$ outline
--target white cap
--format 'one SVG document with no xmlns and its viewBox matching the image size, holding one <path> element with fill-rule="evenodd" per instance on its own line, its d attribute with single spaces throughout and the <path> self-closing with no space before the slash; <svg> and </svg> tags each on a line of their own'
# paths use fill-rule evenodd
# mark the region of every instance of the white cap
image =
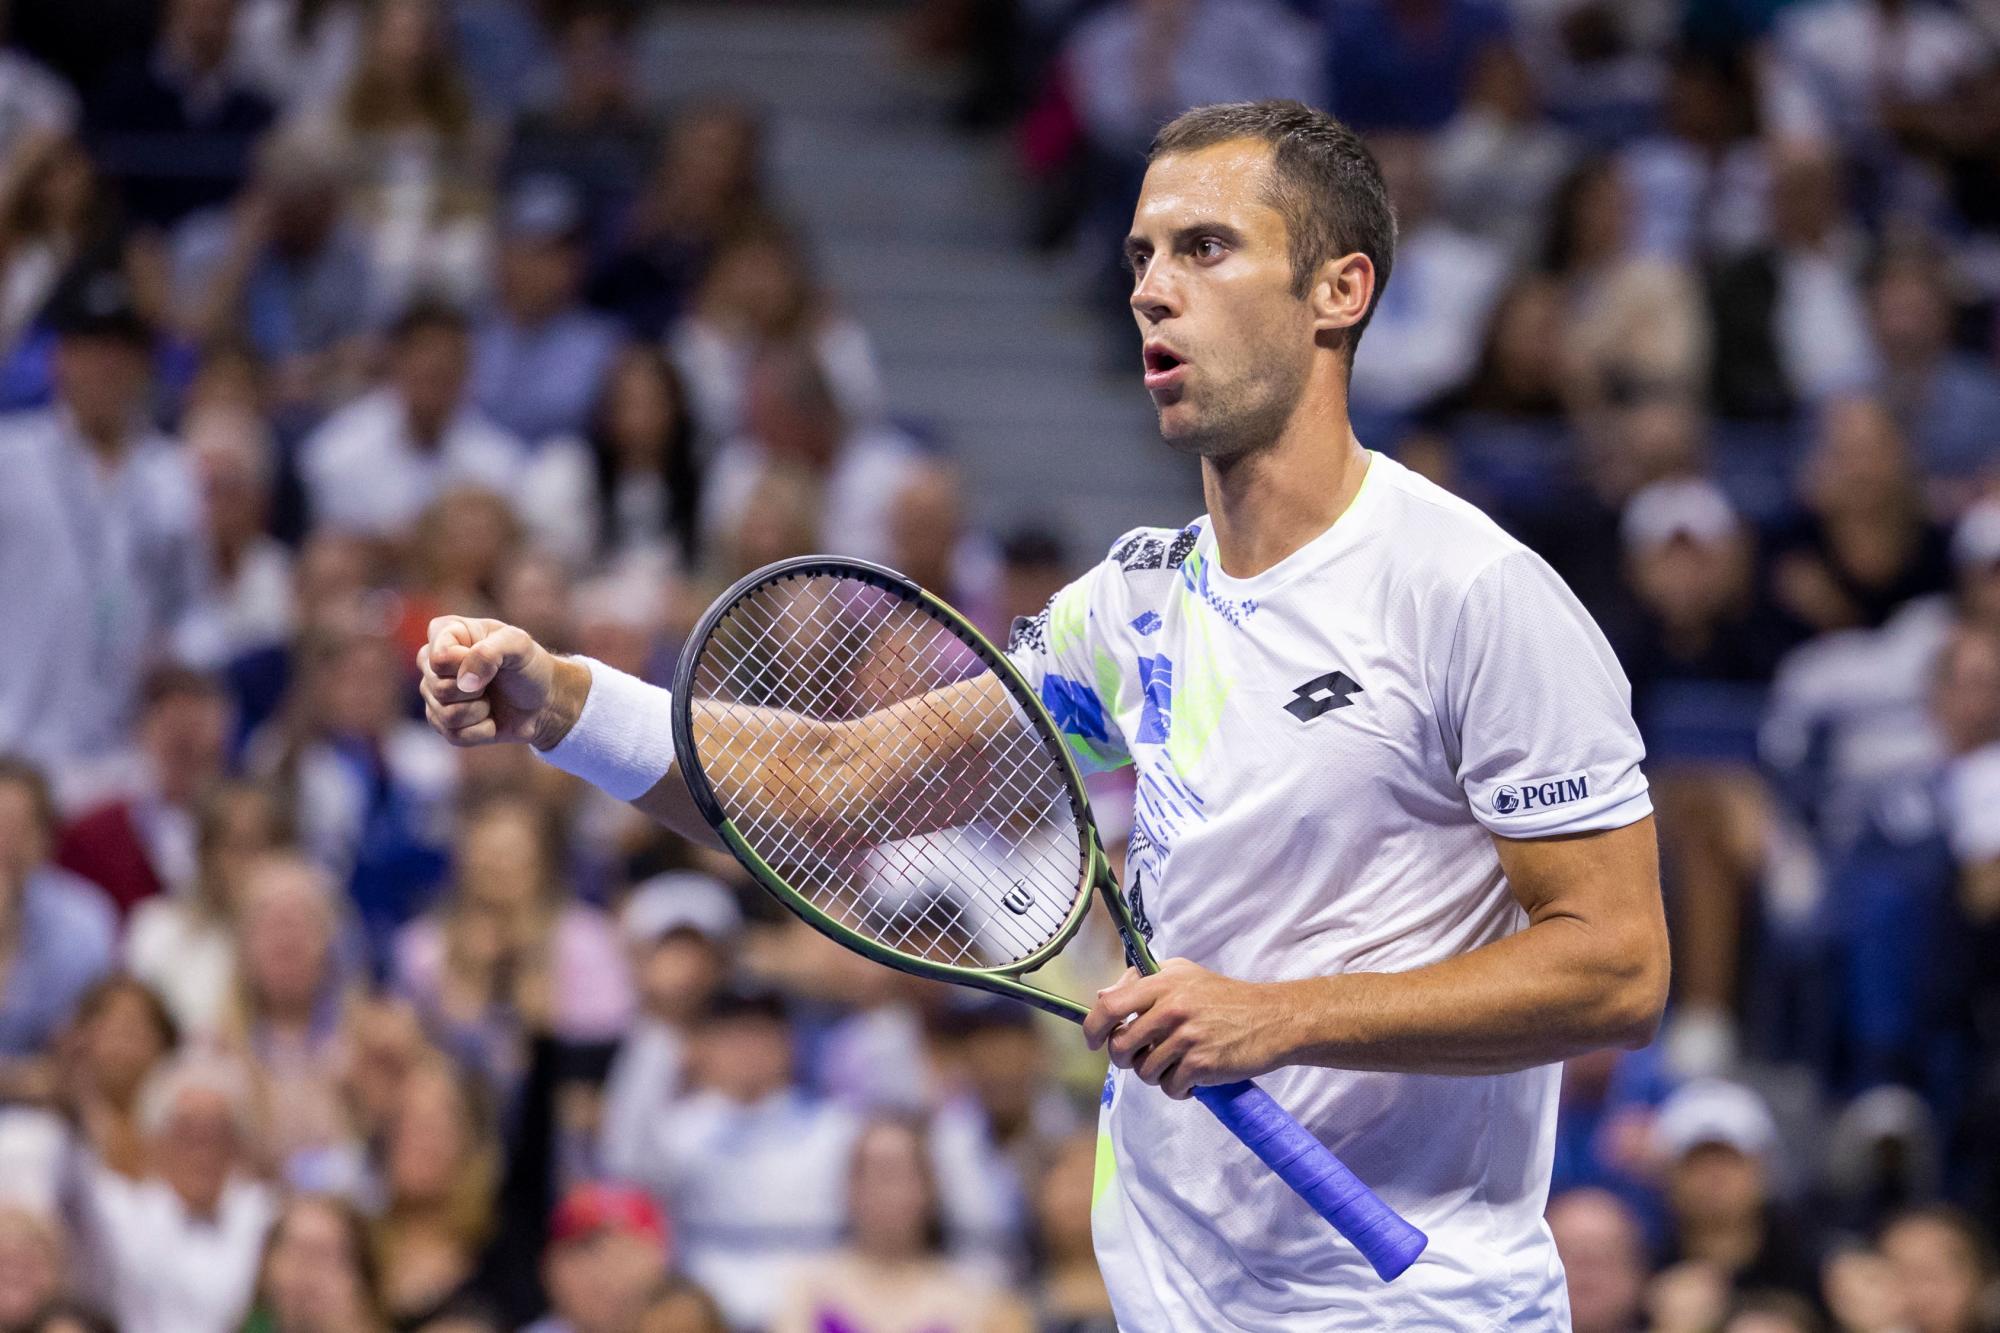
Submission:
<svg viewBox="0 0 2000 1333">
<path fill-rule="evenodd" d="M 2000 562 L 2000 498 L 1987 498 L 1971 506 L 1961 518 L 1953 536 L 1952 553 L 1956 565 L 1961 569 L 1972 567 L 1987 569 Z"/>
<path fill-rule="evenodd" d="M 620 925 L 629 942 L 648 945 L 677 930 L 692 930 L 716 944 L 729 944 L 744 925 L 741 912 L 732 892 L 717 879 L 695 872 L 667 872 L 643 882 L 633 892 L 620 913 Z"/>
<path fill-rule="evenodd" d="M 1638 490 L 1627 503 L 1621 519 L 1621 535 L 1627 547 L 1654 548 L 1684 536 L 1704 545 L 1727 539 L 1737 533 L 1742 525 L 1734 506 L 1719 486 L 1705 479 L 1682 478 L 1654 482 Z"/>
<path fill-rule="evenodd" d="M 1723 1144 L 1751 1157 L 1765 1157 L 1777 1143 L 1777 1126 L 1763 1098 L 1746 1086 L 1719 1078 L 1701 1078 L 1690 1081 L 1667 1098 L 1660 1108 L 1652 1128 L 1656 1145 L 1665 1156 L 1677 1161 L 1694 1148 L 1706 1144 Z"/>
</svg>

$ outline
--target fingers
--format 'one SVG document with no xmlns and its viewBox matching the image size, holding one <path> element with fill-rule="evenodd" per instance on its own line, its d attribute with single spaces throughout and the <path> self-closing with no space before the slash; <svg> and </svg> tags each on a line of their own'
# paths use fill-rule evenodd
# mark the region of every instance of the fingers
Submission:
<svg viewBox="0 0 2000 1333">
<path fill-rule="evenodd" d="M 425 711 L 429 724 L 455 746 L 470 746 L 488 743 L 498 738 L 498 727 L 489 702 L 481 699 L 452 703 L 441 703 L 427 696 Z"/>
<path fill-rule="evenodd" d="M 1193 1044 L 1185 1031 L 1180 1031 L 1169 1035 L 1157 1043 L 1137 1053 L 1138 1059 L 1132 1067 L 1142 1082 L 1165 1087 L 1163 1081 L 1178 1064 Z"/>
<path fill-rule="evenodd" d="M 524 631 L 514 626 L 502 625 L 478 639 L 465 653 L 458 665 L 455 686 L 461 694 L 472 695 L 482 690 L 503 670 L 525 666 L 535 648 L 534 640 Z"/>
<path fill-rule="evenodd" d="M 1149 1001 L 1146 1008 L 1114 1031 L 1108 1040 L 1107 1047 L 1112 1063 L 1122 1068 L 1137 1068 L 1152 1047 L 1165 1042 L 1176 1033 L 1185 1020 L 1185 1014 L 1173 1004 Z"/>
<path fill-rule="evenodd" d="M 1099 991 L 1091 1012 L 1086 1018 L 1083 1025 L 1087 1045 L 1093 1050 L 1100 1049 L 1118 1026 L 1136 1010 L 1128 1003 L 1132 986 L 1143 978 L 1135 968 L 1128 968 L 1118 982 Z"/>
</svg>

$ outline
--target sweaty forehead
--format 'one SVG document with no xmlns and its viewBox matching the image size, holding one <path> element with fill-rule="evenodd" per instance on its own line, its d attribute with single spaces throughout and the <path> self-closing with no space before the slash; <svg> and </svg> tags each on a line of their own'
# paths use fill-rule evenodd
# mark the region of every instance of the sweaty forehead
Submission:
<svg viewBox="0 0 2000 1333">
<path fill-rule="evenodd" d="M 1269 230 L 1283 231 L 1283 218 L 1270 203 L 1268 188 L 1272 166 L 1271 147 L 1253 139 L 1228 141 L 1192 151 L 1165 155 L 1149 165 L 1131 227 L 1135 236 L 1149 237 L 1199 222 L 1222 222 L 1250 235 Z"/>
</svg>

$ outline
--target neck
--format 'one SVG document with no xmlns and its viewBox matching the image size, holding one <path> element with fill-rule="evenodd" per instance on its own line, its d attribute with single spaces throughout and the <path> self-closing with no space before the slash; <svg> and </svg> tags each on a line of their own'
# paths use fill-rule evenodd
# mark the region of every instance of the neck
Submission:
<svg viewBox="0 0 2000 1333">
<path fill-rule="evenodd" d="M 1355 437 L 1348 420 L 1344 393 L 1318 403 L 1309 395 L 1273 445 L 1232 459 L 1203 459 L 1203 489 L 1222 568 L 1231 577 L 1250 578 L 1268 570 L 1327 530 L 1349 507 L 1365 478 L 1369 456 Z"/>
</svg>

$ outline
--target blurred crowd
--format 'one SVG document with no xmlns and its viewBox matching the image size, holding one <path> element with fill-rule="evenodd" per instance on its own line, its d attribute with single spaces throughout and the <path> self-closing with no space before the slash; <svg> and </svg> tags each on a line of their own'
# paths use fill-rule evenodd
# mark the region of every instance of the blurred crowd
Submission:
<svg viewBox="0 0 2000 1333">
<path fill-rule="evenodd" d="M 977 531 L 948 448 L 886 398 L 869 336 L 814 275 L 813 220 L 773 205 L 756 109 L 642 79 L 672 15 L 605 0 L 0 0 L 0 945 L 0 1330 L 643 1333 L 1110 1330 L 1088 1237 L 1099 1079 L 1071 1029 L 861 962 L 763 902 L 735 870 L 510 747 L 455 752 L 420 723 L 411 660 L 432 614 L 485 613 L 658 681 L 711 594 L 768 559 L 826 548 L 893 564 L 1003 634 L 1092 558 L 1042 527 Z M 1370 136 L 1401 218 L 1394 275 L 1354 368 L 1359 435 L 1484 506 L 1559 568 L 1620 648 L 1648 744 L 1676 944 L 1676 999 L 1659 1043 L 1576 1060 L 1567 1072 L 1551 1215 L 1582 1333 L 1959 1333 L 1994 1329 L 2000 1174 L 2000 11 L 1987 0 L 928 0 L 906 16 L 906 55 L 949 73 L 968 150 L 1002 144 L 1019 166 L 1022 242 L 1068 268 L 1122 368 L 1137 371 L 1115 258 L 1152 128 L 1195 102 L 1290 95 L 1328 106 Z M 1112 781 L 1098 807 L 1115 842 L 1123 795 Z"/>
</svg>

